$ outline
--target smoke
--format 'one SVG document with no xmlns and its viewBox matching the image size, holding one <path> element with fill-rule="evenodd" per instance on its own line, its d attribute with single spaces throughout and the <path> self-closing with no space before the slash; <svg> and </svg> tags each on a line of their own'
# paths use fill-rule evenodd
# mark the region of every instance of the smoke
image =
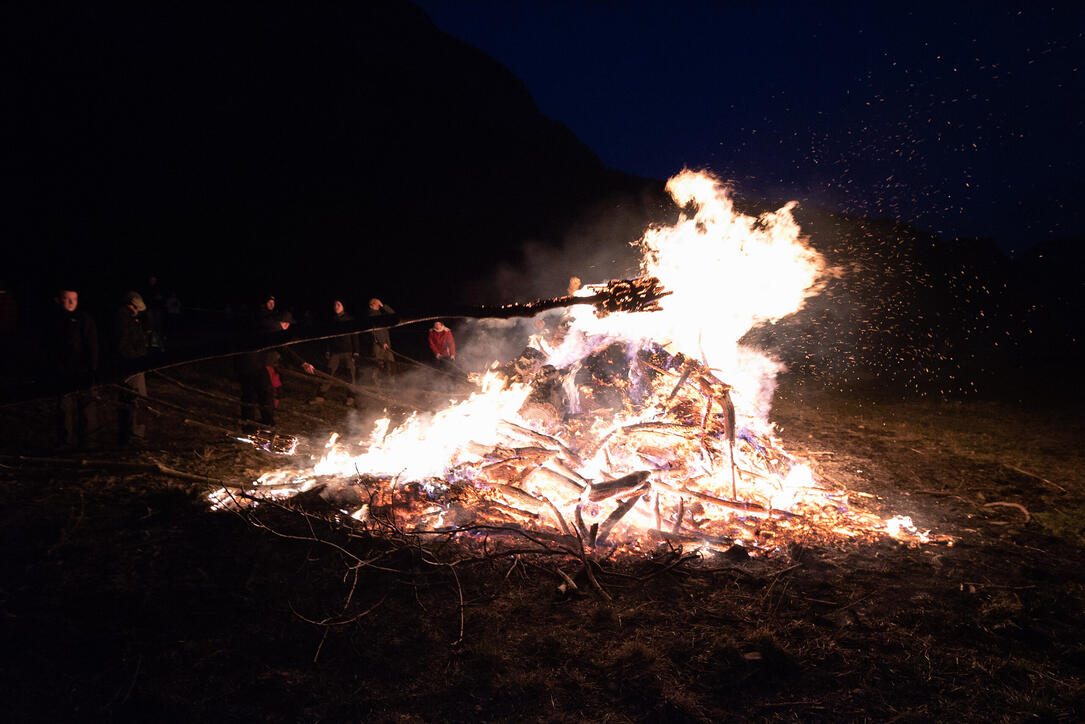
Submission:
<svg viewBox="0 0 1085 724">
<path fill-rule="evenodd" d="M 566 232 L 558 243 L 527 239 L 519 246 L 516 263 L 501 263 L 484 277 L 470 281 L 464 286 L 465 298 L 474 302 L 500 303 L 521 302 L 566 295 L 571 277 L 576 277 L 586 284 L 638 276 L 641 256 L 637 243 L 653 223 L 672 222 L 676 210 L 670 202 L 663 203 L 654 191 L 646 191 L 640 198 L 622 197 L 590 208 Z M 535 328 L 535 319 L 480 319 L 449 323 L 454 331 L 457 345 L 457 365 L 465 372 L 479 372 L 487 368 L 496 360 L 504 361 L 514 358 L 522 352 Z M 540 314 L 553 330 L 561 311 Z"/>
<path fill-rule="evenodd" d="M 639 253 L 634 245 L 651 225 L 673 222 L 676 210 L 667 198 L 647 191 L 640 197 L 622 197 L 591 207 L 556 240 L 526 239 L 520 242 L 516 262 L 507 262 L 487 270 L 484 277 L 468 282 L 465 289 L 472 302 L 493 302 L 526 301 L 565 294 L 569 278 L 575 275 L 587 283 L 630 277 L 636 274 L 639 263 Z"/>
</svg>

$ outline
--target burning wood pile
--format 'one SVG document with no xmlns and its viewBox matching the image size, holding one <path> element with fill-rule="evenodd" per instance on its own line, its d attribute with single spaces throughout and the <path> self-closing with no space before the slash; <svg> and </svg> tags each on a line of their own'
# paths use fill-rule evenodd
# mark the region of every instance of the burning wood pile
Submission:
<svg viewBox="0 0 1085 724">
<path fill-rule="evenodd" d="M 587 287 L 577 292 L 578 300 L 595 305 L 595 314 L 583 314 L 583 306 L 564 311 L 547 351 L 531 347 L 510 363 L 496 364 L 478 379 L 479 393 L 432 415 L 416 415 L 392 430 L 386 418 L 365 439 L 350 445 L 333 436 L 320 460 L 307 470 L 284 470 L 261 477 L 245 494 L 247 500 L 288 496 L 317 487 L 344 524 L 456 537 L 465 541 L 505 536 L 574 551 L 645 553 L 658 546 L 680 544 L 722 551 L 737 545 L 754 554 L 771 552 L 795 535 L 858 536 L 891 535 L 921 542 L 925 537 L 905 518 L 884 519 L 852 509 L 847 492 L 814 480 L 810 467 L 783 451 L 766 416 L 778 365 L 760 353 L 742 348 L 737 342 L 753 324 L 790 314 L 816 289 L 821 260 L 803 242 L 787 208 L 754 220 L 735 212 L 727 192 L 712 178 L 686 171 L 667 186 L 681 207 L 697 210 L 670 229 L 649 229 L 642 241 L 644 279 Z"/>
<path fill-rule="evenodd" d="M 366 528 L 393 526 L 419 533 L 523 537 L 608 553 L 619 547 L 627 553 L 646 552 L 663 541 L 722 550 L 737 544 L 751 551 L 772 551 L 794 531 L 850 535 L 889 534 L 923 538 L 907 521 L 886 521 L 850 509 L 847 493 L 816 484 L 808 467 L 787 455 L 770 433 L 757 431 L 755 421 L 739 418 L 730 397 L 731 388 L 700 362 L 658 348 L 630 353 L 622 344 L 607 344 L 588 355 L 576 369 L 558 370 L 544 363 L 525 369 L 521 361 L 491 373 L 486 385 L 521 401 L 517 410 L 497 419 L 489 441 L 466 439 L 452 450 L 441 447 L 449 462 L 443 474 L 426 476 L 361 474 L 366 456 L 380 456 L 380 445 L 395 434 L 380 426 L 358 455 L 333 439 L 328 454 L 312 472 L 279 472 L 264 477 L 246 494 L 255 498 L 286 496 L 320 487 L 325 498 L 339 506 L 343 521 Z M 354 476 L 337 474 L 347 463 L 356 466 Z M 473 416 L 454 416 L 457 424 Z"/>
</svg>

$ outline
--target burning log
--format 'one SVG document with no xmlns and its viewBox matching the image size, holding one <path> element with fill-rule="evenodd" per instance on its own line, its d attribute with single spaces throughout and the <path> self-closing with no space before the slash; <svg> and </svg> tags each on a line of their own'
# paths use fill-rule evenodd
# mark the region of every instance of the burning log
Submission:
<svg viewBox="0 0 1085 724">
<path fill-rule="evenodd" d="M 500 475 L 505 470 L 513 471 L 516 476 L 522 479 L 541 465 L 550 461 L 558 455 L 559 451 L 540 448 L 521 448 L 511 449 L 499 447 L 491 450 L 491 454 L 476 452 L 478 447 L 467 450 L 484 458 L 498 457 L 480 465 L 478 470 L 489 475 Z"/>
<path fill-rule="evenodd" d="M 624 476 L 615 480 L 593 484 L 590 489 L 588 499 L 593 502 L 597 502 L 631 490 L 640 486 L 651 476 L 651 471 L 639 471 Z"/>
<path fill-rule="evenodd" d="M 596 545 L 601 545 L 606 539 L 612 529 L 641 499 L 641 495 L 638 494 L 631 497 L 619 505 L 608 517 L 599 528 L 598 535 L 596 539 Z"/>
<path fill-rule="evenodd" d="M 685 426 L 679 423 L 670 423 L 654 421 L 650 422 L 637 423 L 621 427 L 621 432 L 634 433 L 642 432 L 669 435 L 692 439 L 696 434 Z"/>
<path fill-rule="evenodd" d="M 297 436 L 281 434 L 266 430 L 257 430 L 241 440 L 266 451 L 284 455 L 293 455 L 299 442 Z"/>
<path fill-rule="evenodd" d="M 576 484 L 582 489 L 590 485 L 589 481 L 574 470 L 565 465 L 561 460 L 555 459 L 551 459 L 546 463 L 545 467 L 552 470 L 568 480 L 570 480 Z"/>
<path fill-rule="evenodd" d="M 583 466 L 583 461 L 559 440 L 553 437 L 506 420 L 501 420 L 500 425 L 506 430 L 510 431 L 515 435 L 544 444 L 548 443 L 559 449 L 569 462 L 578 467 Z"/>
<path fill-rule="evenodd" d="M 694 367 L 687 365 L 681 376 L 668 397 L 668 401 L 672 400 L 687 381 L 692 373 Z"/>
<path fill-rule="evenodd" d="M 495 483 L 492 487 L 519 503 L 530 507 L 532 512 L 536 517 L 542 510 L 543 502 L 525 491 L 512 485 L 500 483 Z"/>
<path fill-rule="evenodd" d="M 540 495 L 540 497 L 543 501 L 550 509 L 558 522 L 564 533 L 570 537 L 574 537 L 567 523 L 556 506 L 545 496 Z"/>
<path fill-rule="evenodd" d="M 574 518 L 579 536 L 583 545 L 590 547 L 594 546 L 597 523 L 589 528 L 585 523 L 582 510 L 584 506 L 579 502 L 575 509 L 575 516 Z"/>
<path fill-rule="evenodd" d="M 560 473 L 545 466 L 540 466 L 532 471 L 522 482 L 526 485 L 529 481 L 555 485 L 573 496 L 579 496 L 582 492 L 584 487 L 574 480 Z"/>
<path fill-rule="evenodd" d="M 720 508 L 745 515 L 764 518 L 775 517 L 788 519 L 800 517 L 796 514 L 790 512 L 763 506 L 755 503 L 724 499 L 684 487 L 678 487 L 656 479 L 651 485 L 664 491 L 683 496 L 689 496 L 716 506 Z"/>
<path fill-rule="evenodd" d="M 517 516 L 521 516 L 532 519 L 536 519 L 540 517 L 539 513 L 527 511 L 517 507 L 504 504 L 494 500 L 487 501 L 487 505 L 497 509 Z"/>
</svg>

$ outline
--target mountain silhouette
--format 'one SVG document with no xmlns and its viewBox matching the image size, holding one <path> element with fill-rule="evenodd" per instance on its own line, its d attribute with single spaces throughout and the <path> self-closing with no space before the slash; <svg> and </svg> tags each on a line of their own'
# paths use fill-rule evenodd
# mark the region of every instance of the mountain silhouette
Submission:
<svg viewBox="0 0 1085 724">
<path fill-rule="evenodd" d="M 617 207 L 643 227 L 645 203 L 658 203 L 661 184 L 610 170 L 564 126 L 540 113 L 523 83 L 490 57 L 439 31 L 419 8 L 407 2 L 380 1 L 272 11 L 260 3 L 188 4 L 127 9 L 76 4 L 9 6 L 3 30 L 11 115 L 4 133 L 16 187 L 5 222 L 11 266 L 54 283 L 73 275 L 82 285 L 122 288 L 152 272 L 197 296 L 233 300 L 275 289 L 306 299 L 345 289 L 401 292 L 421 300 L 461 295 L 466 281 L 483 277 L 499 263 L 515 263 L 524 244 L 554 243 L 581 217 Z"/>
</svg>

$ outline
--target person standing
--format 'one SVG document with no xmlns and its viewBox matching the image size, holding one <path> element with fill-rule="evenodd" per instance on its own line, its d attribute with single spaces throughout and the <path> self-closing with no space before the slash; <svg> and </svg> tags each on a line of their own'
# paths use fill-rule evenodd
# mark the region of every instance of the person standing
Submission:
<svg viewBox="0 0 1085 724">
<path fill-rule="evenodd" d="M 278 405 L 277 391 L 282 384 L 277 368 L 284 353 L 308 374 L 313 374 L 314 367 L 287 347 L 282 354 L 276 349 L 264 349 L 237 355 L 236 369 L 241 389 L 241 417 L 245 420 L 258 421 L 263 425 L 270 427 L 275 425 L 275 411 Z M 276 315 L 274 311 L 274 297 L 268 297 L 262 309 L 258 312 L 254 331 L 262 343 L 271 342 L 273 334 L 287 331 L 295 319 L 288 310 Z"/>
<path fill-rule="evenodd" d="M 438 319 L 430 330 L 430 349 L 437 361 L 437 367 L 450 372 L 452 361 L 456 359 L 456 341 L 452 336 L 452 331 L 446 327 L 442 321 Z"/>
<path fill-rule="evenodd" d="M 57 392 L 56 420 L 57 426 L 57 443 L 60 448 L 81 448 L 86 446 L 97 422 L 94 393 L 89 389 L 97 376 L 99 356 L 97 328 L 92 317 L 78 308 L 79 298 L 77 291 L 66 289 L 60 291 L 56 299 L 57 307 L 47 339 L 48 363 Z"/>
<path fill-rule="evenodd" d="M 352 389 L 348 392 L 346 402 L 347 406 L 353 406 L 355 402 L 353 387 L 356 383 L 356 361 L 359 357 L 360 349 L 359 333 L 331 337 L 329 341 L 327 352 L 330 375 L 334 378 L 341 368 L 349 373 L 349 379 Z M 345 325 L 354 321 L 353 316 L 346 312 L 343 302 L 336 299 L 333 304 L 335 326 Z M 322 402 L 330 390 L 332 383 L 329 379 L 320 389 L 320 395 L 313 402 Z"/>
<path fill-rule="evenodd" d="M 450 385 L 452 378 L 456 376 L 454 364 L 456 351 L 454 338 L 451 330 L 438 320 L 428 332 L 428 342 L 431 350 L 434 354 L 437 366 L 446 376 L 445 381 L 446 385 Z"/>
<path fill-rule="evenodd" d="M 261 331 L 274 331 L 277 327 L 276 297 L 268 293 L 258 308 L 256 314 L 256 328 Z"/>
<path fill-rule="evenodd" d="M 241 413 L 242 419 L 256 421 L 268 426 L 274 425 L 275 391 L 269 363 L 271 350 L 260 350 L 241 354 L 235 358 L 235 369 L 240 387 Z M 264 338 L 282 329 L 275 314 L 276 298 L 269 294 L 264 297 L 251 322 L 251 334 Z"/>
<path fill-rule="evenodd" d="M 161 353 L 165 351 L 166 332 L 165 327 L 165 296 L 158 278 L 155 274 L 148 275 L 146 287 L 140 296 L 143 300 L 146 307 L 141 316 L 146 333 L 149 353 Z"/>
<path fill-rule="evenodd" d="M 130 291 L 126 295 L 116 314 L 114 332 L 114 350 L 118 358 L 120 371 L 124 374 L 141 365 L 148 352 L 148 335 L 143 314 L 147 309 L 142 297 L 138 292 Z M 124 377 L 123 384 L 125 390 L 120 393 L 117 422 L 117 442 L 121 445 L 130 445 L 133 441 L 142 442 L 145 436 L 145 425 L 142 410 L 147 392 L 144 371 L 138 371 Z"/>
<path fill-rule="evenodd" d="M 390 346 L 390 334 L 387 328 L 372 330 L 373 344 L 373 355 L 376 364 L 373 375 L 375 384 L 381 384 L 393 375 L 395 366 L 394 354 Z M 370 317 L 392 315 L 396 313 L 390 306 L 383 304 L 379 298 L 370 298 L 369 303 L 369 310 L 368 314 Z"/>
<path fill-rule="evenodd" d="M 303 359 L 288 345 L 266 351 L 265 361 L 267 373 L 271 381 L 272 397 L 272 410 L 277 409 L 279 405 L 279 389 L 283 386 L 279 370 L 284 359 L 288 360 L 307 374 L 313 375 L 315 371 L 314 366 Z M 291 312 L 284 309 L 280 314 L 276 315 L 276 323 L 278 331 L 286 332 L 295 321 Z M 268 411 L 266 415 L 270 420 L 269 424 L 274 425 L 273 415 Z"/>
</svg>

